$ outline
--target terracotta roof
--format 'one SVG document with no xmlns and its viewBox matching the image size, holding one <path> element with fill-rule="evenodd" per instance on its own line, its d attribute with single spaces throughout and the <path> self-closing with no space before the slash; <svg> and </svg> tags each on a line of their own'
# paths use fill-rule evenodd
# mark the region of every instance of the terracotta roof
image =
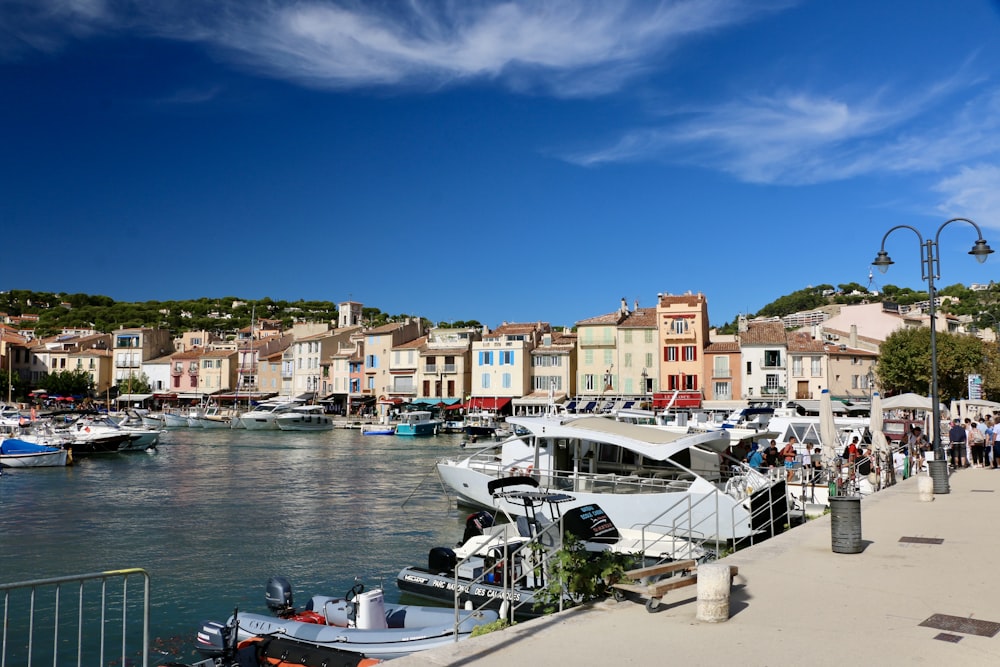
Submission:
<svg viewBox="0 0 1000 667">
<path fill-rule="evenodd" d="M 765 345 L 786 344 L 786 336 L 784 326 L 780 321 L 772 322 L 756 322 L 750 321 L 748 325 L 747 331 L 739 333 L 740 345 Z"/>
<path fill-rule="evenodd" d="M 582 320 L 576 322 L 577 326 L 584 325 L 597 325 L 616 324 L 621 320 L 622 316 L 620 311 L 614 311 L 614 312 Z"/>
<path fill-rule="evenodd" d="M 201 357 L 217 357 L 222 358 L 232 356 L 237 354 L 237 350 L 229 349 L 214 349 L 210 350 L 198 349 L 197 351 L 201 352 Z"/>
<path fill-rule="evenodd" d="M 522 335 L 531 334 L 537 331 L 544 332 L 549 332 L 551 328 L 548 323 L 536 322 L 531 323 L 504 323 L 488 334 L 484 334 L 482 338 L 496 338 L 508 335 Z"/>
<path fill-rule="evenodd" d="M 631 313 L 624 321 L 619 324 L 619 328 L 657 328 L 656 308 L 639 308 Z"/>
<path fill-rule="evenodd" d="M 822 340 L 814 339 L 809 333 L 803 332 L 794 332 L 787 335 L 787 344 L 789 352 L 810 352 L 821 353 L 825 351 L 825 346 Z"/>
<path fill-rule="evenodd" d="M 192 350 L 175 353 L 169 357 L 173 360 L 178 360 L 197 359 L 201 357 L 201 350 L 199 349 Z"/>
<path fill-rule="evenodd" d="M 400 349 L 407 349 L 420 348 L 427 343 L 427 336 L 425 335 L 402 344 L 396 345 L 392 347 L 393 350 Z"/>
<path fill-rule="evenodd" d="M 706 301 L 705 296 L 700 293 L 696 294 L 676 295 L 663 294 L 659 296 L 659 305 L 681 304 L 693 307 L 698 305 Z"/>
<path fill-rule="evenodd" d="M 740 353 L 740 348 L 739 343 L 734 341 L 727 341 L 725 342 L 714 342 L 709 344 L 704 351 L 707 353 Z"/>
<path fill-rule="evenodd" d="M 393 322 L 369 329 L 365 333 L 369 335 L 376 335 L 394 332 L 395 331 L 403 327 L 405 323 L 399 322 Z"/>
</svg>

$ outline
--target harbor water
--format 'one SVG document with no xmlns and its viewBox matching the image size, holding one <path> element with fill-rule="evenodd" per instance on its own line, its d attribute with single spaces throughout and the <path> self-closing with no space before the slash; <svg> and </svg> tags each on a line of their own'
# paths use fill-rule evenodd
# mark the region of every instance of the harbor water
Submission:
<svg viewBox="0 0 1000 667">
<path fill-rule="evenodd" d="M 401 601 L 394 577 L 403 566 L 425 563 L 430 547 L 454 544 L 462 536 L 465 514 L 444 491 L 433 467 L 438 458 L 459 454 L 463 435 L 444 435 L 422 438 L 365 435 L 349 428 L 317 433 L 210 429 L 180 429 L 165 431 L 155 451 L 78 458 L 74 467 L 6 470 L 0 480 L 0 579 L 3 583 L 137 567 L 149 571 L 152 595 L 150 622 L 153 651 L 150 664 L 194 659 L 193 637 L 201 620 L 225 620 L 235 609 L 264 613 L 264 587 L 270 576 L 281 575 L 291 580 L 299 606 L 314 594 L 344 595 L 359 577 L 368 587 L 383 582 L 387 601 Z"/>
</svg>

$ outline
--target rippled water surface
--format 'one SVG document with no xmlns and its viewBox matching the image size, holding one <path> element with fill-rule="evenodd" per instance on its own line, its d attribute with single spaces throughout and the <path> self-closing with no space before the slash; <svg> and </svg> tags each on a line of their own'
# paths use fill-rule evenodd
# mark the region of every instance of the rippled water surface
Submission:
<svg viewBox="0 0 1000 667">
<path fill-rule="evenodd" d="M 202 619 L 225 620 L 233 608 L 264 613 L 264 583 L 276 573 L 289 578 L 300 606 L 314 593 L 343 595 L 358 576 L 370 585 L 383 578 L 388 601 L 399 600 L 394 577 L 403 566 L 423 563 L 431 546 L 454 543 L 461 537 L 464 517 L 443 490 L 432 465 L 441 457 L 460 454 L 461 435 L 424 438 L 364 436 L 357 430 L 339 429 L 322 434 L 269 431 L 177 429 L 165 433 L 156 452 L 79 458 L 75 466 L 64 469 L 7 470 L 0 480 L 0 581 L 11 582 L 134 567 L 150 572 L 152 592 L 151 634 L 172 658 L 189 658 L 193 635 Z"/>
</svg>

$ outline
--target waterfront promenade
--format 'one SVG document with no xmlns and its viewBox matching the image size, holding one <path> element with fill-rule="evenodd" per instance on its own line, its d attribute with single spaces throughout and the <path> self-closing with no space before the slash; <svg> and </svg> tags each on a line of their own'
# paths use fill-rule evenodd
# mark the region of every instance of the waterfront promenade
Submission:
<svg viewBox="0 0 1000 667">
<path fill-rule="evenodd" d="M 649 664 L 758 666 L 883 664 L 888 665 L 1000 665 L 1000 636 L 978 636 L 970 631 L 1000 629 L 1000 577 L 995 570 L 1000 551 L 1000 471 L 967 468 L 950 476 L 950 493 L 935 496 L 932 502 L 920 502 L 916 477 L 863 500 L 861 513 L 863 552 L 855 554 L 832 553 L 830 517 L 825 516 L 720 561 L 740 567 L 732 589 L 730 621 L 717 624 L 696 621 L 696 587 L 673 592 L 663 599 L 664 611 L 650 615 L 640 602 L 606 602 L 519 624 L 511 628 L 440 649 L 393 660 L 394 667 L 426 667 L 444 665 L 491 667 L 558 665 L 566 667 Z M 920 625 L 937 614 L 986 623 L 953 623 L 952 629 L 942 630 Z M 940 544 L 901 542 L 903 538 L 939 538 Z"/>
</svg>

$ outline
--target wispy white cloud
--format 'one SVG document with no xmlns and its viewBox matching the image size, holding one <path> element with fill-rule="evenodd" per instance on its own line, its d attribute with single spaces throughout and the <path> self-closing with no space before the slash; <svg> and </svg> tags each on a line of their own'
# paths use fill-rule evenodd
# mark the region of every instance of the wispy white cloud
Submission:
<svg viewBox="0 0 1000 667">
<path fill-rule="evenodd" d="M 1000 228 L 1000 164 L 978 164 L 973 166 L 963 166 L 954 174 L 943 179 L 934 186 L 935 191 L 942 193 L 944 200 L 938 207 L 939 211 L 948 217 L 967 217 L 986 227 Z"/>
<path fill-rule="evenodd" d="M 919 95 L 904 95 L 885 89 L 864 96 L 844 94 L 824 96 L 798 92 L 742 98 L 708 108 L 692 108 L 673 113 L 657 126 L 628 132 L 610 146 L 564 156 L 571 162 L 588 165 L 610 162 L 653 160 L 700 166 L 729 173 L 740 180 L 756 183 L 796 185 L 831 181 L 877 173 L 931 173 L 1000 152 L 1000 91 L 981 92 L 977 82 L 962 73 L 951 80 L 932 85 Z"/>
<path fill-rule="evenodd" d="M 12 43 L 48 51 L 59 48 L 67 37 L 102 30 L 131 31 L 205 43 L 221 56 L 263 73 L 317 87 L 338 89 L 362 86 L 440 86 L 473 79 L 497 80 L 513 86 L 564 95 L 592 95 L 616 90 L 656 59 L 676 47 L 686 38 L 740 23 L 792 4 L 792 0 L 614 0 L 581 3 L 575 0 L 411 0 L 406 3 L 373 3 L 360 0 L 284 0 L 256 3 L 210 0 L 0 0 L 1 30 L 17 37 Z"/>
</svg>

